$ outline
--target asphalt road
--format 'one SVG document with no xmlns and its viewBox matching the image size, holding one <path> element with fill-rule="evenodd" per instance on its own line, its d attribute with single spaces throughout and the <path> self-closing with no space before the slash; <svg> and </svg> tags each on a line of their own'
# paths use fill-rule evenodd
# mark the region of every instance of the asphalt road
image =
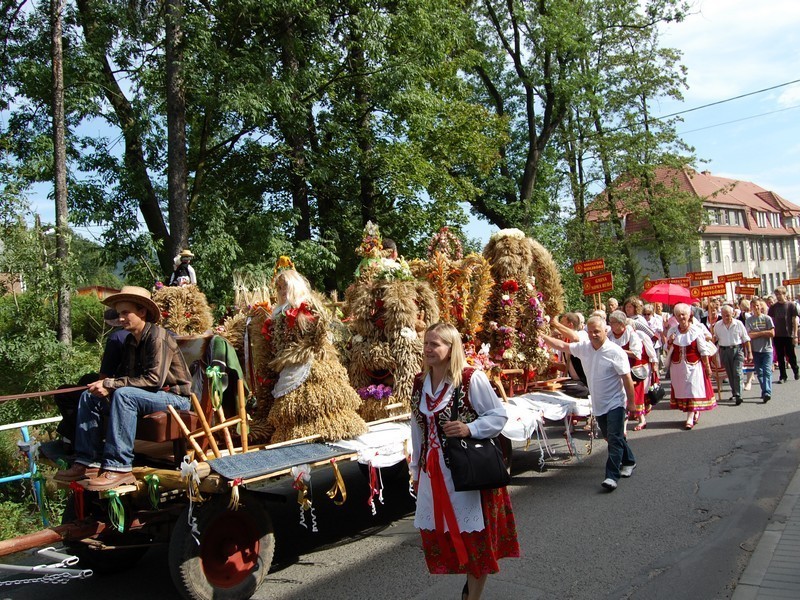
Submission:
<svg viewBox="0 0 800 600">
<path fill-rule="evenodd" d="M 774 386 L 773 400 L 761 405 L 758 385 L 744 395 L 744 404 L 737 408 L 725 400 L 716 410 L 704 414 L 694 431 L 682 430 L 683 414 L 670 410 L 666 399 L 651 413 L 647 430 L 628 434 L 639 465 L 633 477 L 621 481 L 617 492 L 602 491 L 605 442 L 597 441 L 591 456 L 586 456 L 585 437 L 579 437 L 580 461 L 569 457 L 558 425 L 547 429 L 556 454 L 542 474 L 536 470 L 538 451 L 517 448 L 511 490 L 523 557 L 503 561 L 500 573 L 489 578 L 484 599 L 692 599 L 705 600 L 729 598 L 764 528 L 800 462 L 800 381 Z M 414 509 L 402 480 L 387 483 L 384 503 L 373 517 L 366 503 L 367 484 L 354 464 L 346 472 L 349 495 L 345 507 L 334 507 L 324 494 L 330 484 L 314 480 L 319 533 L 312 534 L 299 527 L 295 500 L 271 506 L 277 532 L 277 554 L 273 569 L 254 598 L 276 600 L 320 598 L 428 600 L 460 597 L 462 576 L 430 576 L 426 570 L 419 539 L 409 512 Z M 37 599 L 57 594 L 60 600 L 113 597 L 119 600 L 177 598 L 168 573 L 166 549 L 152 549 L 131 572 L 56 585 L 0 586 L 0 598 Z"/>
</svg>

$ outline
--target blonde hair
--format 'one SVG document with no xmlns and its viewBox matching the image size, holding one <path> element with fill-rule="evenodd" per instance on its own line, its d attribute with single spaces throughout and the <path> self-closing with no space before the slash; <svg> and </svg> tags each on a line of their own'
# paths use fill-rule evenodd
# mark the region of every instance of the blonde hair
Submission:
<svg viewBox="0 0 800 600">
<path fill-rule="evenodd" d="M 311 298 L 310 286 L 307 280 L 294 269 L 285 269 L 278 272 L 273 281 L 273 286 L 277 289 L 278 281 L 283 281 L 286 287 L 285 295 L 286 301 L 291 307 L 296 308 L 305 301 L 310 300 Z"/>
<path fill-rule="evenodd" d="M 462 372 L 466 365 L 466 359 L 460 334 L 454 326 L 445 322 L 437 322 L 428 327 L 425 334 L 434 333 L 440 337 L 450 348 L 450 363 L 447 370 L 447 375 L 455 387 L 461 386 Z M 428 373 L 430 369 L 426 364 L 424 369 L 424 373 Z"/>
</svg>

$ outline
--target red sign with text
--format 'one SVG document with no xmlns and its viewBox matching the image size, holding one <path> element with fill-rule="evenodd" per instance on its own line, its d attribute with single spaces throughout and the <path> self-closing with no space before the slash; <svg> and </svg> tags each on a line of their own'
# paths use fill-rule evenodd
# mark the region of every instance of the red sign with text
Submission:
<svg viewBox="0 0 800 600">
<path fill-rule="evenodd" d="M 609 272 L 583 278 L 583 295 L 590 295 L 613 290 L 613 278 L 612 273 Z"/>
<path fill-rule="evenodd" d="M 581 274 L 593 271 L 601 271 L 605 269 L 604 259 L 594 259 L 577 263 L 573 267 L 575 274 Z"/>
<path fill-rule="evenodd" d="M 795 279 L 791 279 L 783 280 L 782 285 L 785 286 L 800 285 L 800 278 L 793 278 Z"/>
<path fill-rule="evenodd" d="M 739 282 L 744 279 L 744 276 L 742 272 L 737 273 L 722 275 L 718 276 L 717 281 L 719 283 Z"/>
<path fill-rule="evenodd" d="M 734 293 L 738 295 L 746 295 L 752 296 L 756 294 L 757 288 L 753 287 L 743 286 L 736 286 Z"/>
<path fill-rule="evenodd" d="M 669 283 L 671 279 L 658 279 L 654 280 L 645 280 L 642 288 L 646 291 L 656 285 L 664 283 Z"/>
<path fill-rule="evenodd" d="M 670 277 L 669 282 L 686 288 L 689 288 L 691 284 L 689 277 L 676 277 L 671 279 Z"/>
<path fill-rule="evenodd" d="M 760 287 L 761 283 L 761 282 L 760 278 L 756 277 L 751 277 L 753 278 L 745 278 L 740 281 L 741 284 L 747 286 L 753 286 Z"/>
<path fill-rule="evenodd" d="M 688 272 L 685 276 L 692 280 L 695 281 L 713 280 L 713 271 L 698 271 L 696 272 Z"/>
<path fill-rule="evenodd" d="M 722 295 L 726 294 L 726 283 L 715 283 L 713 284 L 704 285 L 690 288 L 690 293 L 693 298 L 699 299 L 704 297 Z"/>
</svg>

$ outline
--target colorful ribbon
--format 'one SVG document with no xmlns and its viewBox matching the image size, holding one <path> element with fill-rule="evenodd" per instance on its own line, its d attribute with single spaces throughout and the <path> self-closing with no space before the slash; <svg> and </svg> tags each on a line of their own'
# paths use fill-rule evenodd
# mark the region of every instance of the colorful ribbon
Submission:
<svg viewBox="0 0 800 600">
<path fill-rule="evenodd" d="M 118 532 L 123 533 L 125 528 L 125 512 L 119 495 L 117 491 L 112 489 L 107 491 L 105 495 L 109 502 L 108 511 L 110 523 Z"/>
<path fill-rule="evenodd" d="M 334 471 L 334 481 L 333 485 L 326 493 L 328 497 L 332 500 L 336 506 L 341 506 L 346 502 L 347 496 L 347 492 L 346 487 L 335 458 L 330 460 Z M 341 494 L 341 500 L 336 500 L 337 495 Z"/>
<path fill-rule="evenodd" d="M 225 374 L 221 369 L 219 365 L 212 365 L 207 367 L 205 373 L 211 384 L 211 397 L 213 409 L 216 410 L 221 406 L 222 400 L 222 394 L 224 390 L 222 379 Z"/>
<path fill-rule="evenodd" d="M 444 538 L 445 534 L 444 527 L 446 521 L 448 532 L 456 552 L 459 565 L 466 565 L 468 561 L 466 549 L 462 539 L 458 523 L 441 470 L 437 449 L 430 449 L 427 460 L 427 469 L 431 484 L 433 501 L 435 529 L 437 537 Z M 447 543 L 442 543 L 442 548 L 447 548 Z"/>
<path fill-rule="evenodd" d="M 84 488 L 78 481 L 72 481 L 69 486 L 73 493 L 75 515 L 77 520 L 83 520 L 85 517 Z"/>
<path fill-rule="evenodd" d="M 158 475 L 154 473 L 143 476 L 147 486 L 150 503 L 153 509 L 157 509 L 159 504 L 159 486 L 160 480 Z"/>
</svg>

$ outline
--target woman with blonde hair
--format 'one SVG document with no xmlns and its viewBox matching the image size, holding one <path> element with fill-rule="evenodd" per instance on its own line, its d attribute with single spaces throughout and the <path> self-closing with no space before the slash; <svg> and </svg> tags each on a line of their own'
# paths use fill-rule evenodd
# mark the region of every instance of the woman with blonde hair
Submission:
<svg viewBox="0 0 800 600">
<path fill-rule="evenodd" d="M 481 597 L 488 575 L 499 571 L 498 558 L 520 556 L 515 523 L 507 488 L 456 492 L 444 452 L 447 446 L 458 438 L 473 437 L 483 439 L 495 437 L 502 429 L 507 419 L 506 411 L 483 372 L 467 366 L 459 332 L 451 324 L 440 322 L 430 326 L 424 334 L 424 371 L 415 378 L 412 400 L 412 454 L 410 468 L 417 499 L 415 526 L 420 530 L 427 566 L 431 574 L 467 574 L 467 581 L 462 591 L 462 600 L 477 600 Z M 458 420 L 450 420 L 453 410 L 458 410 Z"/>
</svg>

